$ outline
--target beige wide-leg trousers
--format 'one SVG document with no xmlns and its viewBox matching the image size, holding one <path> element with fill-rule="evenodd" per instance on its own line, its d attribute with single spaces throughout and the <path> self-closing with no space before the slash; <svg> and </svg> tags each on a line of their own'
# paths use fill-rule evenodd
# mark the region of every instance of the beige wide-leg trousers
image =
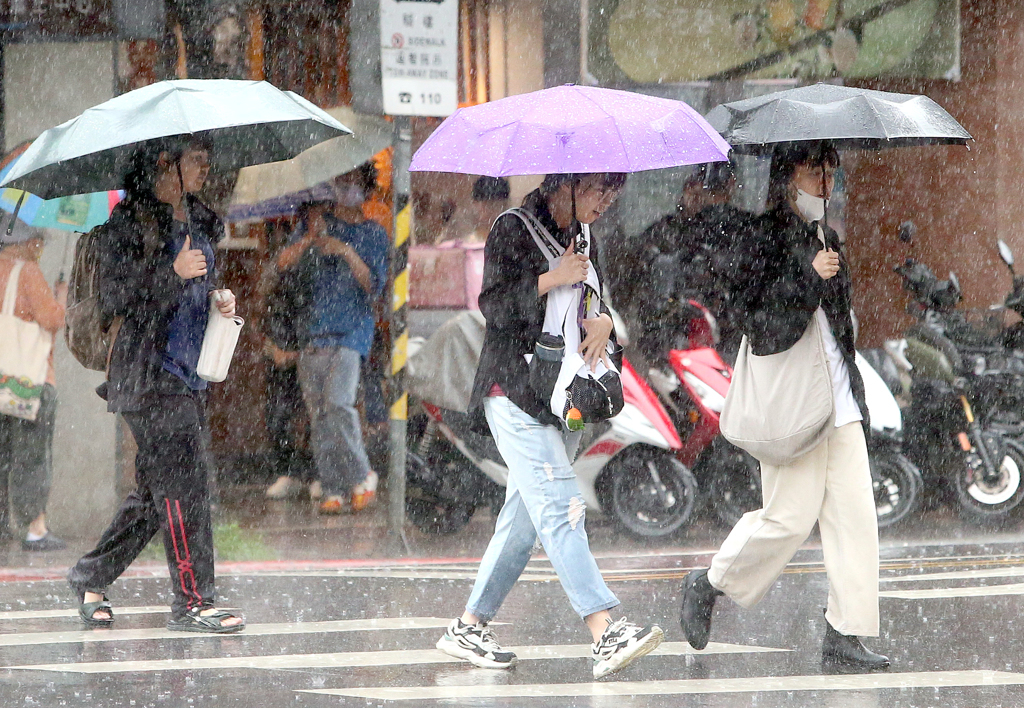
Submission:
<svg viewBox="0 0 1024 708">
<path fill-rule="evenodd" d="M 761 465 L 764 508 L 743 515 L 714 557 L 708 575 L 709 582 L 743 607 L 751 607 L 762 599 L 818 522 L 829 587 L 826 618 L 833 628 L 844 635 L 877 636 L 879 632 L 878 587 L 878 537 L 876 512 L 865 439 L 860 421 L 837 428 L 818 447 L 792 463 L 784 466 Z"/>
</svg>

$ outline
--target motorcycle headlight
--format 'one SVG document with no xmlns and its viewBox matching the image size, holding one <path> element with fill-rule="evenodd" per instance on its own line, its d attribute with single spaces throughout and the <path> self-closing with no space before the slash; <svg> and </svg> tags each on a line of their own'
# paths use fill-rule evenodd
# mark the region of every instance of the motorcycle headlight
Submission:
<svg viewBox="0 0 1024 708">
<path fill-rule="evenodd" d="M 725 398 L 720 394 L 690 372 L 684 372 L 684 380 L 694 391 L 700 399 L 704 406 L 717 413 L 721 413 L 724 408 Z"/>
<path fill-rule="evenodd" d="M 675 374 L 671 372 L 667 372 L 657 368 L 652 367 L 648 373 L 648 379 L 654 389 L 659 393 L 665 396 L 669 396 L 673 392 L 679 387 L 680 383 Z"/>
</svg>

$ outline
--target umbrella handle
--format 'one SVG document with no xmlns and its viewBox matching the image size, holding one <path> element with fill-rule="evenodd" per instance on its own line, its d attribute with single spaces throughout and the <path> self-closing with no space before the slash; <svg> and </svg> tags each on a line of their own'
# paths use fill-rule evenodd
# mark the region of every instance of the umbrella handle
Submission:
<svg viewBox="0 0 1024 708">
<path fill-rule="evenodd" d="M 23 190 L 22 190 L 8 224 L 6 231 L 6 236 L 10 237 L 13 231 L 15 222 L 17 218 L 27 193 Z"/>
</svg>

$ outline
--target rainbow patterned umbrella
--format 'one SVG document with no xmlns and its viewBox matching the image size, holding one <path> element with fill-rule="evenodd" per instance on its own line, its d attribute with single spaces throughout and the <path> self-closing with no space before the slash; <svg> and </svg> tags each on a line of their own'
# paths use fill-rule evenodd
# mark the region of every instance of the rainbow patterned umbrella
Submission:
<svg viewBox="0 0 1024 708">
<path fill-rule="evenodd" d="M 116 190 L 69 196 L 46 200 L 18 189 L 4 188 L 0 190 L 0 209 L 13 214 L 20 198 L 24 197 L 17 219 L 30 226 L 80 232 L 87 232 L 95 226 L 107 221 L 113 208 L 122 198 L 123 192 Z M 8 174 L 21 155 L 32 142 L 26 141 L 5 155 L 0 161 L 0 181 Z"/>
</svg>

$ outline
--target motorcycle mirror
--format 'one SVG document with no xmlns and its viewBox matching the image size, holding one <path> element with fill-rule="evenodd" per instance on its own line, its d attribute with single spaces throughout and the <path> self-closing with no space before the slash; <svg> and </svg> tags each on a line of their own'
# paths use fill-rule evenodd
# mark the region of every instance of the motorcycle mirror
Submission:
<svg viewBox="0 0 1024 708">
<path fill-rule="evenodd" d="M 1010 269 L 1012 274 L 1014 271 L 1013 267 L 1014 263 L 1014 258 L 1013 253 L 1009 246 L 1000 238 L 998 241 L 998 247 L 1000 255 L 1002 259 Z"/>
<path fill-rule="evenodd" d="M 949 275 L 949 280 L 953 287 L 956 293 L 959 294 L 962 292 L 960 284 L 958 278 L 954 272 L 950 270 Z"/>
<path fill-rule="evenodd" d="M 916 235 L 916 226 L 913 222 L 908 220 L 899 225 L 898 237 L 901 242 L 911 244 L 913 243 L 914 236 Z"/>
</svg>

